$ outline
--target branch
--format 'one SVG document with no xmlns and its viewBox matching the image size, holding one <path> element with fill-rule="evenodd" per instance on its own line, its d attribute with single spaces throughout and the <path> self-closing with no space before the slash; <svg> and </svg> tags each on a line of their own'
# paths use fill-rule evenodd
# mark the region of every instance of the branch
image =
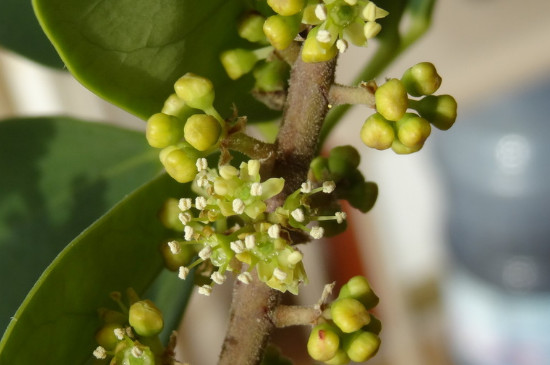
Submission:
<svg viewBox="0 0 550 365">
<path fill-rule="evenodd" d="M 276 143 L 276 157 L 272 165 L 267 168 L 272 170 L 270 176 L 276 176 L 285 178 L 285 190 L 270 201 L 268 209 L 272 210 L 283 203 L 287 196 L 299 187 L 306 178 L 310 163 L 316 152 L 320 130 L 328 109 L 328 93 L 333 82 L 336 60 L 320 63 L 304 63 L 299 56 L 292 69 L 289 84 L 289 90 L 280 131 Z M 282 293 L 270 288 L 254 275 L 253 281 L 247 285 L 236 283 L 233 297 L 229 324 L 219 361 L 219 365 L 254 365 L 260 363 L 264 350 L 274 326 L 271 317 L 275 307 L 279 303 Z"/>
</svg>

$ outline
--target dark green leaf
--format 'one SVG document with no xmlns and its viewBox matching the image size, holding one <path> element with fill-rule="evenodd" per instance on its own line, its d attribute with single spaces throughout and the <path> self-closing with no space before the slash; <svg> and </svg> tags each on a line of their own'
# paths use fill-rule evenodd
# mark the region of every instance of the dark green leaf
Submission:
<svg viewBox="0 0 550 365">
<path fill-rule="evenodd" d="M 166 235 L 157 218 L 158 209 L 168 196 L 181 196 L 183 186 L 164 175 L 142 187 L 126 198 L 79 236 L 60 254 L 39 279 L 12 320 L 0 345 L 0 364 L 31 364 L 37 362 L 52 364 L 82 364 L 88 359 L 95 346 L 93 335 L 100 324 L 96 311 L 100 307 L 113 307 L 108 293 L 132 287 L 141 294 L 158 274 L 162 266 L 162 260 L 157 245 Z"/>
<path fill-rule="evenodd" d="M 187 71 L 210 78 L 214 83 L 217 92 L 215 104 L 222 116 L 230 116 L 232 103 L 236 105 L 241 115 L 246 115 L 251 119 L 268 120 L 275 115 L 251 97 L 252 77 L 247 77 L 235 83 L 228 78 L 219 61 L 219 55 L 223 50 L 243 45 L 236 32 L 236 20 L 244 10 L 244 1 L 211 0 L 198 2 L 193 0 L 165 0 L 161 1 L 139 0 L 33 0 L 35 10 L 43 27 L 69 69 L 79 81 L 98 95 L 144 119 L 161 110 L 164 101 L 173 91 L 173 83 Z"/>
<path fill-rule="evenodd" d="M 118 128 L 97 123 L 84 122 L 68 118 L 32 118 L 8 120 L 0 123 L 0 289 L 2 296 L 0 303 L 0 332 L 4 330 L 17 308 L 45 268 L 68 243 L 127 194 L 158 174 L 160 165 L 155 151 L 147 146 L 143 133 Z"/>
<path fill-rule="evenodd" d="M 22 55 L 42 64 L 52 67 L 61 68 L 63 64 L 54 48 L 41 29 L 33 11 L 31 2 L 23 0 L 2 0 L 0 3 L 0 45 Z"/>
</svg>

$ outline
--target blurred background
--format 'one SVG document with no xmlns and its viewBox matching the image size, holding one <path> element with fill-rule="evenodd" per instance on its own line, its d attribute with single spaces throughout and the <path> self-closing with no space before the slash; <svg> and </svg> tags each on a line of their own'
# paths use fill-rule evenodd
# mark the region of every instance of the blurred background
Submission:
<svg viewBox="0 0 550 365">
<path fill-rule="evenodd" d="M 362 170 L 368 179 L 379 183 L 380 195 L 375 208 L 366 216 L 350 215 L 352 232 L 322 244 L 323 250 L 306 248 L 306 265 L 312 284 L 305 287 L 297 302 L 304 304 L 316 303 L 324 283 L 334 279 L 346 280 L 358 270 L 367 274 L 381 299 L 378 312 L 384 324 L 382 348 L 371 364 L 414 365 L 550 365 L 550 164 L 547 159 L 550 155 L 550 125 L 547 110 L 550 100 L 550 49 L 548 45 L 550 2 L 542 0 L 439 0 L 436 6 L 432 29 L 380 77 L 400 77 L 406 68 L 421 61 L 433 61 L 444 81 L 439 92 L 454 95 L 459 105 L 459 117 L 452 129 L 444 133 L 435 129 L 421 152 L 408 156 L 398 156 L 390 151 L 372 151 L 362 145 L 357 132 L 371 111 L 355 107 L 337 127 L 328 145 L 353 144 L 363 155 Z M 0 117 L 50 115 L 68 115 L 87 119 L 108 120 L 130 128 L 143 129 L 144 123 L 99 99 L 82 87 L 66 73 L 45 68 L 0 48 Z M 214 364 L 218 352 L 211 349 L 222 339 L 231 287 L 229 283 L 213 293 L 217 301 L 194 295 L 184 323 L 181 339 L 184 358 L 194 364 Z M 363 60 L 365 50 L 351 48 L 339 61 L 338 83 L 349 83 Z M 312 363 L 297 350 L 305 348 L 295 339 L 296 349 L 286 346 L 288 354 L 305 364 Z M 288 339 L 287 331 L 275 334 L 281 343 Z"/>
</svg>

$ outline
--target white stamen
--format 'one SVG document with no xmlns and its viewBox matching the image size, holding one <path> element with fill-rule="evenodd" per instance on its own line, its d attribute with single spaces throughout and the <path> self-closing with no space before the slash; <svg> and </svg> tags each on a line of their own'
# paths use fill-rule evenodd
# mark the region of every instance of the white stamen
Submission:
<svg viewBox="0 0 550 365">
<path fill-rule="evenodd" d="M 204 285 L 198 288 L 198 293 L 202 295 L 209 296 L 211 296 L 210 295 L 212 291 L 212 287 L 209 285 Z"/>
<path fill-rule="evenodd" d="M 287 273 L 278 268 L 275 268 L 274 273 L 273 271 L 273 276 L 278 279 L 278 280 L 283 281 L 287 278 Z"/>
<path fill-rule="evenodd" d="M 312 189 L 312 185 L 311 181 L 307 180 L 307 181 L 301 184 L 301 189 L 300 189 L 302 193 L 306 194 L 310 193 Z"/>
<path fill-rule="evenodd" d="M 133 346 L 131 350 L 131 354 L 136 358 L 140 358 L 143 354 L 143 351 L 139 348 L 137 346 Z"/>
<path fill-rule="evenodd" d="M 302 261 L 303 257 L 303 255 L 298 251 L 294 251 L 289 255 L 287 259 L 290 264 L 295 265 L 301 261 Z"/>
<path fill-rule="evenodd" d="M 105 348 L 101 346 L 98 346 L 93 352 L 93 356 L 97 358 L 98 359 L 104 359 L 107 357 L 107 353 Z"/>
<path fill-rule="evenodd" d="M 254 235 L 247 235 L 245 238 L 245 245 L 247 249 L 253 249 L 256 245 L 256 240 Z"/>
<path fill-rule="evenodd" d="M 324 234 L 324 230 L 322 227 L 316 226 L 314 228 L 313 226 L 310 232 L 311 237 L 312 237 L 315 239 L 320 239 L 322 238 Z"/>
<path fill-rule="evenodd" d="M 234 252 L 238 254 L 244 252 L 244 248 L 245 248 L 244 244 L 242 240 L 238 240 L 230 243 L 230 247 Z"/>
<path fill-rule="evenodd" d="M 206 260 L 211 257 L 212 252 L 212 248 L 210 246 L 206 246 L 201 250 L 200 250 L 198 254 L 201 259 Z"/>
<path fill-rule="evenodd" d="M 327 14 L 325 6 L 322 4 L 318 4 L 315 8 L 315 15 L 319 20 L 323 21 L 327 19 Z"/>
<path fill-rule="evenodd" d="M 336 186 L 334 182 L 335 181 L 325 181 L 323 184 L 322 189 L 323 187 L 323 192 L 329 194 L 327 193 L 331 193 L 335 190 Z"/>
<path fill-rule="evenodd" d="M 179 268 L 178 277 L 183 280 L 185 280 L 187 277 L 190 271 L 190 269 L 184 266 L 180 266 Z"/>
<path fill-rule="evenodd" d="M 209 180 L 208 182 L 208 178 L 204 175 L 199 177 L 198 177 L 196 181 L 198 187 L 204 188 L 204 187 L 208 186 Z"/>
<path fill-rule="evenodd" d="M 181 248 L 179 242 L 174 240 L 175 241 L 170 241 L 169 240 L 168 245 L 172 254 L 176 255 L 180 253 L 181 252 Z"/>
<path fill-rule="evenodd" d="M 211 276 L 211 278 L 216 284 L 221 285 L 225 282 L 226 278 L 227 277 L 218 271 L 215 271 Z"/>
<path fill-rule="evenodd" d="M 188 212 L 181 212 L 183 213 L 179 213 L 178 217 L 182 224 L 186 225 L 187 224 L 191 221 L 192 217 Z"/>
<path fill-rule="evenodd" d="M 261 183 L 257 182 L 253 182 L 255 183 L 251 184 L 250 192 L 252 196 L 261 196 L 262 194 L 262 187 Z"/>
<path fill-rule="evenodd" d="M 196 165 L 197 169 L 199 172 L 207 169 L 208 167 L 208 163 L 206 159 L 204 158 L 199 158 L 198 160 L 197 158 Z"/>
<path fill-rule="evenodd" d="M 270 238 L 275 239 L 279 238 L 280 234 L 280 226 L 277 224 L 272 224 L 268 229 L 268 234 Z"/>
<path fill-rule="evenodd" d="M 345 212 L 336 212 L 335 215 L 337 222 L 338 223 L 340 224 L 346 219 L 347 215 Z"/>
<path fill-rule="evenodd" d="M 206 208 L 207 202 L 206 198 L 202 196 L 200 196 L 195 199 L 195 208 L 199 210 L 202 210 Z"/>
<path fill-rule="evenodd" d="M 241 282 L 245 284 L 249 284 L 250 283 L 252 279 L 252 275 L 248 272 L 243 272 L 237 276 L 237 279 Z"/>
<path fill-rule="evenodd" d="M 348 48 L 348 43 L 346 40 L 342 39 L 338 39 L 336 43 L 336 46 L 339 51 L 339 53 L 345 53 L 345 52 Z"/>
<path fill-rule="evenodd" d="M 233 200 L 232 205 L 233 211 L 237 214 L 241 214 L 244 212 L 245 206 L 244 202 L 241 199 L 237 198 Z"/>
<path fill-rule="evenodd" d="M 186 241 L 190 241 L 193 239 L 194 231 L 193 227 L 189 226 L 185 226 L 184 229 L 184 238 Z"/>
<path fill-rule="evenodd" d="M 330 42 L 332 37 L 331 36 L 330 32 L 326 30 L 320 30 L 317 32 L 316 39 L 317 41 L 321 43 L 328 43 Z"/>
<path fill-rule="evenodd" d="M 291 212 L 291 216 L 298 222 L 303 222 L 305 219 L 304 213 L 303 213 L 302 209 L 298 208 Z"/>
<path fill-rule="evenodd" d="M 115 336 L 118 340 L 122 340 L 124 339 L 125 331 L 123 328 L 115 328 L 113 331 L 115 335 Z"/>
<path fill-rule="evenodd" d="M 181 198 L 178 203 L 178 206 L 181 211 L 184 212 L 190 209 L 192 205 L 192 199 L 188 198 Z"/>
</svg>

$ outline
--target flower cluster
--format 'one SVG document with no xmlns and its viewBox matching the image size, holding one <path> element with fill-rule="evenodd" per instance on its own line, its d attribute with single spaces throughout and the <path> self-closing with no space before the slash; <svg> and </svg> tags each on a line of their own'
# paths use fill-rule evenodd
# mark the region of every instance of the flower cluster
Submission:
<svg viewBox="0 0 550 365">
<path fill-rule="evenodd" d="M 372 1 L 350 0 L 323 0 L 316 4 L 308 4 L 304 9 L 302 17 L 302 23 L 314 26 L 305 40 L 302 58 L 307 62 L 313 62 L 326 61 L 333 58 L 338 52 L 342 53 L 347 50 L 349 43 L 362 47 L 367 46 L 368 40 L 375 37 L 381 31 L 381 25 L 375 21 L 388 15 L 388 12 L 375 5 Z"/>
<path fill-rule="evenodd" d="M 368 311 L 377 305 L 378 298 L 371 288 L 367 280 L 361 276 L 351 278 L 341 289 L 338 298 L 330 304 L 330 309 L 324 312 L 319 323 L 312 328 L 307 344 L 308 352 L 313 359 L 330 364 L 346 364 L 351 361 L 358 362 L 366 361 L 376 354 L 380 345 L 380 340 L 378 336 L 381 330 L 380 321 Z"/>
<path fill-rule="evenodd" d="M 165 350 L 158 340 L 158 336 L 163 329 L 164 323 L 161 311 L 149 300 L 140 300 L 134 290 L 128 289 L 129 307 L 121 299 L 121 294 L 117 292 L 111 294 L 112 299 L 119 305 L 119 310 L 102 308 L 98 311 L 103 324 L 94 337 L 99 346 L 93 351 L 94 358 L 103 359 L 111 358 L 110 364 L 151 365 L 159 362 Z M 156 342 L 159 346 L 148 346 Z"/>
<path fill-rule="evenodd" d="M 375 99 L 377 112 L 369 117 L 365 122 L 360 133 L 362 141 L 369 147 L 381 150 L 387 149 L 391 147 L 393 151 L 399 154 L 407 154 L 419 151 L 430 134 L 432 125 L 441 130 L 447 130 L 454 124 L 457 114 L 457 103 L 451 95 L 431 95 L 440 87 L 441 79 L 432 63 L 422 62 L 408 69 L 400 79 L 392 78 L 375 90 Z M 417 113 L 406 112 L 409 108 L 414 109 Z M 423 97 L 418 100 L 409 98 L 409 95 L 415 97 Z"/>
<path fill-rule="evenodd" d="M 215 150 L 226 132 L 225 122 L 213 106 L 215 96 L 212 82 L 205 78 L 188 72 L 174 83 L 175 92 L 167 99 L 161 112 L 153 115 L 148 119 L 146 130 L 146 137 L 148 142 L 152 147 L 161 148 L 160 159 L 168 174 L 180 183 L 192 181 L 197 172 L 195 162 L 198 157 L 206 156 Z M 200 110 L 205 113 L 196 113 Z"/>
<path fill-rule="evenodd" d="M 209 295 L 214 284 L 224 284 L 227 272 L 233 272 L 238 280 L 246 284 L 252 280 L 252 270 L 256 269 L 259 279 L 271 287 L 283 292 L 288 291 L 297 295 L 299 283 L 307 281 L 302 261 L 302 254 L 292 245 L 291 232 L 298 231 L 307 234 L 313 239 L 323 238 L 324 230 L 319 226 L 310 226 L 309 222 L 332 219 L 342 222 L 345 218 L 344 212 L 338 212 L 332 216 L 317 216 L 315 210 L 308 203 L 308 197 L 318 193 L 332 193 L 335 187 L 333 182 L 327 181 L 317 188 L 309 182 L 305 182 L 301 188 L 287 198 L 284 204 L 273 212 L 266 212 L 266 201 L 281 192 L 285 181 L 281 178 L 271 178 L 261 182 L 260 175 L 260 163 L 256 159 L 241 163 L 239 168 L 229 165 L 220 166 L 218 170 L 209 168 L 205 159 L 200 157 L 196 163 L 198 172 L 193 183 L 193 188 L 198 195 L 195 199 L 181 198 L 178 203 L 178 219 L 182 226 L 183 240 L 172 240 L 166 246 L 170 249 L 165 251 L 165 262 L 173 262 L 173 256 L 180 255 L 186 247 L 192 246 L 199 257 L 189 264 L 178 267 L 178 274 L 181 279 L 186 279 L 192 268 L 199 267 L 202 274 L 210 277 L 210 282 L 199 286 L 199 293 Z"/>
</svg>

